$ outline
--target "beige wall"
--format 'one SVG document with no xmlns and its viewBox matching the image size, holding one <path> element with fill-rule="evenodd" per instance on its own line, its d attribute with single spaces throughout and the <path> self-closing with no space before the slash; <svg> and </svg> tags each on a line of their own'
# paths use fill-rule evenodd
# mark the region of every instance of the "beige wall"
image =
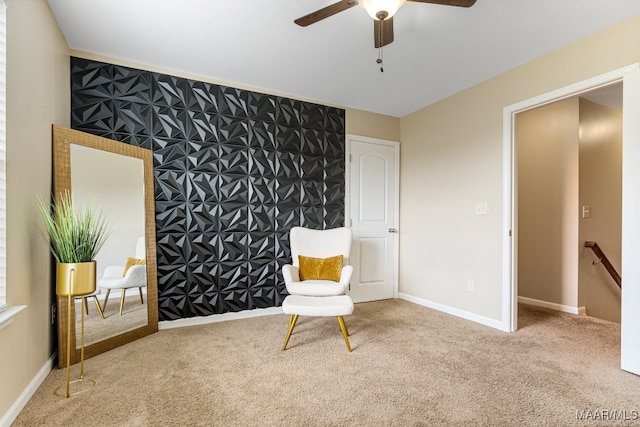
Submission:
<svg viewBox="0 0 640 427">
<path fill-rule="evenodd" d="M 640 14 L 619 24 L 514 69 L 401 119 L 400 252 L 399 291 L 415 297 L 495 320 L 502 319 L 502 262 L 503 144 L 503 111 L 504 107 L 600 74 L 640 61 Z M 489 215 L 477 216 L 472 213 L 476 201 L 488 201 Z M 475 279 L 475 292 L 468 292 L 465 285 L 468 279 Z"/>
<path fill-rule="evenodd" d="M 579 142 L 578 138 L 579 114 L 579 98 L 574 97 L 520 113 L 516 118 L 516 135 L 518 198 L 518 295 L 524 297 L 571 307 L 578 307 L 578 190 Z"/>
<path fill-rule="evenodd" d="M 52 329 L 50 318 L 51 295 L 50 280 L 50 258 L 47 245 L 35 231 L 36 195 L 48 196 L 51 190 L 51 124 L 55 123 L 68 126 L 70 112 L 68 47 L 52 16 L 45 0 L 20 0 L 11 2 L 7 14 L 7 193 L 7 299 L 9 305 L 27 305 L 26 309 L 17 315 L 14 322 L 0 331 L 0 418 L 4 415 L 51 356 L 53 350 Z"/>
<path fill-rule="evenodd" d="M 346 133 L 354 135 L 363 136 L 400 142 L 400 119 L 394 117 L 348 108 L 346 110 Z"/>
<path fill-rule="evenodd" d="M 579 243 L 583 246 L 585 240 L 596 241 L 618 272 L 621 273 L 622 195 L 622 112 L 580 99 L 580 197 L 580 206 L 588 205 L 592 208 L 590 218 L 581 218 Z M 591 265 L 596 258 L 591 250 L 581 247 L 579 267 L 579 305 L 585 306 L 588 315 L 620 323 L 620 289 L 609 275 L 603 265 Z"/>
</svg>

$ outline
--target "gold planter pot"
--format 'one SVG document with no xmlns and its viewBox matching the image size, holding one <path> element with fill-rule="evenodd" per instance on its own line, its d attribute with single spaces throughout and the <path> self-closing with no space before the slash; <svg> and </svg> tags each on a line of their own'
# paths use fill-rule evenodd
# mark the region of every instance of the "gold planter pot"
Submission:
<svg viewBox="0 0 640 427">
<path fill-rule="evenodd" d="M 84 310 L 80 310 L 82 315 L 81 324 L 81 347 L 80 376 L 78 380 L 70 381 L 71 331 L 71 320 L 72 300 L 77 296 L 83 296 L 95 292 L 96 288 L 96 261 L 79 263 L 57 263 L 56 269 L 57 277 L 56 290 L 57 296 L 67 297 L 67 332 L 66 355 L 67 364 L 66 383 L 55 390 L 54 395 L 68 398 L 73 395 L 89 390 L 87 388 L 71 394 L 70 385 L 77 383 L 85 383 L 91 386 L 95 385 L 95 381 L 84 377 Z"/>
<path fill-rule="evenodd" d="M 58 296 L 79 296 L 91 294 L 96 291 L 96 261 L 79 263 L 57 263 L 57 275 L 56 292 Z"/>
</svg>

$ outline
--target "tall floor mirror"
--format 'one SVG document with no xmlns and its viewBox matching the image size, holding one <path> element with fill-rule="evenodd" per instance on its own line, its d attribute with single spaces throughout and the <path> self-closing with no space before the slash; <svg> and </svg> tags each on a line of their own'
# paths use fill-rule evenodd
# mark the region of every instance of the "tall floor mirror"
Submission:
<svg viewBox="0 0 640 427">
<path fill-rule="evenodd" d="M 91 357 L 155 332 L 158 328 L 156 252 L 152 154 L 149 150 L 82 132 L 53 125 L 53 150 L 54 194 L 69 190 L 76 205 L 92 203 L 100 208 L 110 224 L 111 234 L 97 257 L 97 289 L 94 295 L 76 298 L 70 313 L 67 309 L 66 297 L 58 297 L 58 366 L 66 366 L 66 340 L 71 339 L 71 364 L 80 361 L 81 310 L 85 311 L 85 358 Z M 134 262 L 146 266 L 146 286 L 127 288 L 110 286 L 106 279 L 115 274 L 124 277 L 125 266 Z M 71 323 L 71 335 L 67 337 L 67 318 Z"/>
</svg>

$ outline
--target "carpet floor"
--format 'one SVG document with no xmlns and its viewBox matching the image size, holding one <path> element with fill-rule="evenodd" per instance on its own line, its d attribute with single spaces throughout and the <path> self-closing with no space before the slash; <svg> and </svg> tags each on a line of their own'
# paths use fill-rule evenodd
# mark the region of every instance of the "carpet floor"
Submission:
<svg viewBox="0 0 640 427">
<path fill-rule="evenodd" d="M 586 316 L 575 316 L 522 305 L 519 310 L 519 331 L 509 334 L 398 299 L 357 304 L 352 316 L 345 316 L 353 352 L 348 354 L 336 318 L 300 318 L 285 352 L 280 350 L 288 324 L 288 316 L 283 314 L 165 330 L 87 360 L 84 374 L 97 382 L 90 390 L 68 399 L 53 396 L 54 389 L 65 382 L 65 369 L 52 371 L 15 421 L 14 426 L 500 426 L 640 425 L 640 377 L 620 370 L 620 325 Z M 77 364 L 72 368 L 72 377 L 77 376 Z"/>
</svg>

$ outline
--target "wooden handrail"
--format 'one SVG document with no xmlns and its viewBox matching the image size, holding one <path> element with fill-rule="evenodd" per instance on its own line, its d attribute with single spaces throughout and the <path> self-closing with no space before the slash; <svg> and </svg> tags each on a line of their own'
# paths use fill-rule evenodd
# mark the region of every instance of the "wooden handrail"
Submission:
<svg viewBox="0 0 640 427">
<path fill-rule="evenodd" d="M 596 242 L 590 241 L 585 241 L 585 247 L 591 248 L 597 257 L 599 262 L 601 262 L 619 287 L 621 288 L 621 278 L 611 263 Z"/>
</svg>

